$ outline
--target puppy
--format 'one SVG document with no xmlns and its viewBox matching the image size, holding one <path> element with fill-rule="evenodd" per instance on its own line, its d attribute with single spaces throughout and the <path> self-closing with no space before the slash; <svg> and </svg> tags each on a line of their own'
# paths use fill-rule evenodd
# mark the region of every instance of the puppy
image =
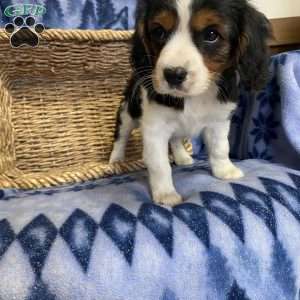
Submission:
<svg viewBox="0 0 300 300">
<path fill-rule="evenodd" d="M 121 104 L 118 114 L 114 147 L 110 159 L 111 163 L 123 160 L 127 140 L 132 130 L 137 127 L 141 127 L 143 139 L 143 158 L 148 170 L 153 199 L 156 203 L 173 206 L 182 202 L 182 197 L 176 192 L 172 179 L 171 167 L 168 158 L 169 143 L 176 165 L 191 165 L 193 161 L 182 144 L 182 139 L 196 137 L 203 134 L 213 175 L 218 178 L 226 180 L 242 178 L 243 174 L 229 159 L 229 146 L 228 137 L 230 126 L 230 120 L 238 99 L 238 88 L 241 81 L 246 88 L 258 89 L 265 85 L 268 75 L 268 53 L 267 40 L 271 35 L 270 25 L 265 16 L 256 10 L 245 0 L 140 0 L 137 5 L 136 28 L 133 38 L 132 59 L 133 74 L 125 93 L 125 101 Z"/>
</svg>

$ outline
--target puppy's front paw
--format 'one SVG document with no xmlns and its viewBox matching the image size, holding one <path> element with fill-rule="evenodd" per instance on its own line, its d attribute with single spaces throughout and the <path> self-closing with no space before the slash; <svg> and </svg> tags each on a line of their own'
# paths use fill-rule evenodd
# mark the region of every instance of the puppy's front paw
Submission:
<svg viewBox="0 0 300 300">
<path fill-rule="evenodd" d="M 178 166 L 187 166 L 193 164 L 193 162 L 194 162 L 192 157 L 187 153 L 184 153 L 186 154 L 180 156 L 174 157 L 175 164 Z"/>
<path fill-rule="evenodd" d="M 124 161 L 124 156 L 123 154 L 116 151 L 113 151 L 111 154 L 109 161 L 109 164 L 113 164 L 115 163 Z"/>
<path fill-rule="evenodd" d="M 224 180 L 230 180 L 239 179 L 243 177 L 244 177 L 244 173 L 241 170 L 231 163 L 227 163 L 229 164 L 220 164 L 220 166 L 214 166 L 213 169 L 213 175 L 218 178 Z"/>
<path fill-rule="evenodd" d="M 110 158 L 109 163 L 110 164 L 119 163 L 117 162 L 121 162 L 124 160 L 117 158 L 112 158 L 114 157 Z"/>
<path fill-rule="evenodd" d="M 175 191 L 174 192 L 168 193 L 153 193 L 153 198 L 155 203 L 161 205 L 171 206 L 175 206 L 182 203 L 183 202 L 183 198 Z"/>
</svg>

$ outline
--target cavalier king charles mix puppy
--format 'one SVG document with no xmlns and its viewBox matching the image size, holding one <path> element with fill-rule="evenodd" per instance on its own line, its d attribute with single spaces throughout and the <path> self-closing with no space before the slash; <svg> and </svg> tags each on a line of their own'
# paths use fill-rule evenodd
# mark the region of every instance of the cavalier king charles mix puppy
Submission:
<svg viewBox="0 0 300 300">
<path fill-rule="evenodd" d="M 267 40 L 271 35 L 270 25 L 265 16 L 256 10 L 245 0 L 138 0 L 136 22 L 131 59 L 134 72 L 125 92 L 125 99 L 121 105 L 118 114 L 114 148 L 110 159 L 111 163 L 123 160 L 127 140 L 132 130 L 137 127 L 141 127 L 143 139 L 143 157 L 148 170 L 153 199 L 156 203 L 170 206 L 182 203 L 182 197 L 176 192 L 172 179 L 172 172 L 168 157 L 169 145 L 177 165 L 191 165 L 193 161 L 183 146 L 183 139 L 195 137 L 203 134 L 213 175 L 218 178 L 228 180 L 241 178 L 244 173 L 229 160 L 229 143 L 228 138 L 231 117 L 237 105 L 239 84 L 243 83 L 247 88 L 257 90 L 265 84 L 268 77 L 268 53 Z"/>
</svg>

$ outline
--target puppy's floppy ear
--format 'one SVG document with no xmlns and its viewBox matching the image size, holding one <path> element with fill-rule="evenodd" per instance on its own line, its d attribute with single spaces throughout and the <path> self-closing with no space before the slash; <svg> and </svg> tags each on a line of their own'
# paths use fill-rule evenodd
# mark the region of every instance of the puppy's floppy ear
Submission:
<svg viewBox="0 0 300 300">
<path fill-rule="evenodd" d="M 265 86 L 269 76 L 269 48 L 267 44 L 268 39 L 272 37 L 272 31 L 271 24 L 263 14 L 259 12 L 248 4 L 247 7 L 244 11 L 242 23 L 243 24 L 239 39 L 238 69 L 240 74 L 241 80 L 247 88 L 258 90 Z"/>
<path fill-rule="evenodd" d="M 131 54 L 131 62 L 132 66 L 137 72 L 141 74 L 143 70 L 141 69 L 146 69 L 146 68 L 151 66 L 151 62 L 150 61 L 148 52 L 147 52 L 145 44 L 142 37 L 140 37 L 139 33 L 135 32 L 133 38 L 133 42 Z"/>
<path fill-rule="evenodd" d="M 132 42 L 131 61 L 132 65 L 139 74 L 142 75 L 143 71 L 147 69 L 147 68 L 152 66 L 150 50 L 149 49 L 148 38 L 145 26 L 145 18 L 146 4 L 143 0 L 139 0 L 137 5 L 136 18 L 136 23 L 135 32 L 133 36 Z"/>
</svg>

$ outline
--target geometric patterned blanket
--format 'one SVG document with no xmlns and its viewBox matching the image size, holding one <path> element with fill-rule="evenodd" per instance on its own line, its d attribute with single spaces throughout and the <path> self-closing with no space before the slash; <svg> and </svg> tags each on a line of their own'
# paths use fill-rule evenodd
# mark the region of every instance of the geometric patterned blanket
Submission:
<svg viewBox="0 0 300 300">
<path fill-rule="evenodd" d="M 156 206 L 151 201 L 145 172 L 134 173 L 63 188 L 23 192 L 11 190 L 1 191 L 0 212 L 0 300 L 43 300 L 82 300 L 200 300 L 268 300 L 272 299 L 289 300 L 299 299 L 300 281 L 300 172 L 263 161 L 249 160 L 238 163 L 245 173 L 245 178 L 232 182 L 226 182 L 213 178 L 206 162 L 200 161 L 189 167 L 174 167 L 174 178 L 178 191 L 187 199 L 185 203 L 174 208 Z"/>
</svg>

